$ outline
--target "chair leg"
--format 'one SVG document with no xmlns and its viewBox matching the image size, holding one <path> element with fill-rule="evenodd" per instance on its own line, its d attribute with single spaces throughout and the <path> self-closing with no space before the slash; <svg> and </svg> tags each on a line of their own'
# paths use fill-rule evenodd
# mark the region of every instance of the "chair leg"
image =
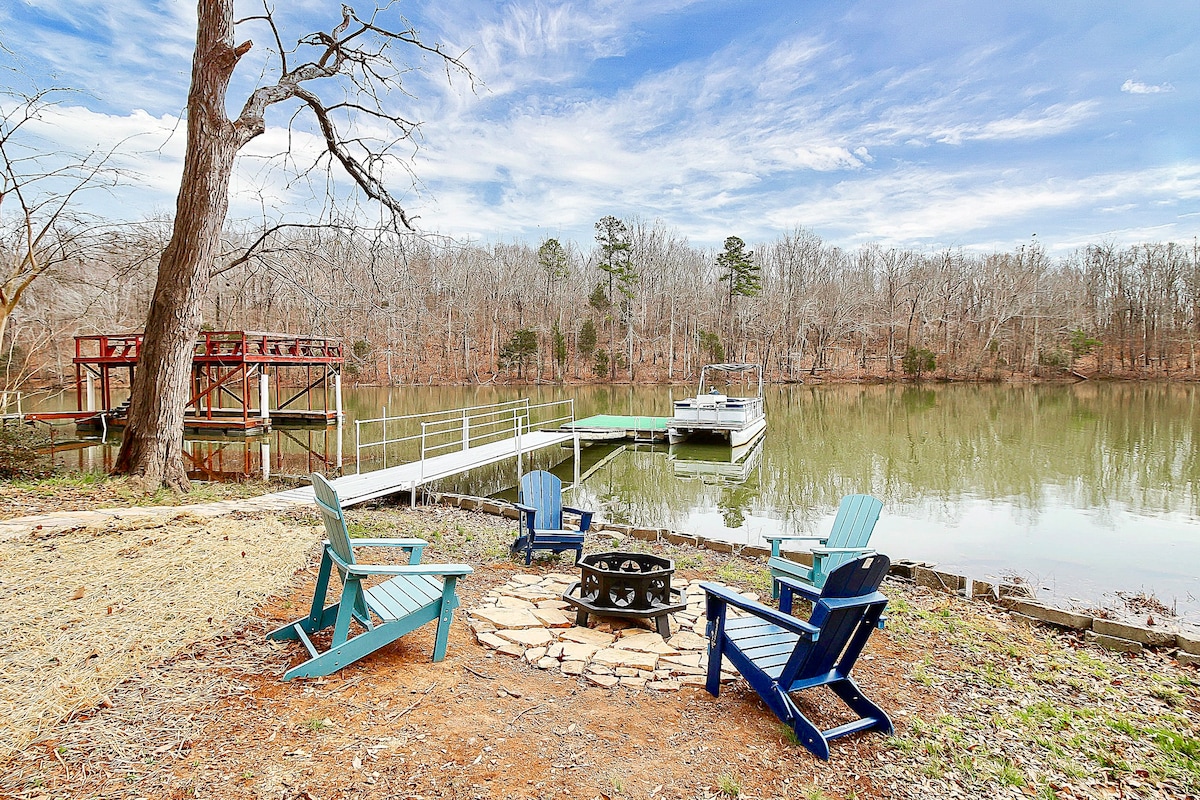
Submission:
<svg viewBox="0 0 1200 800">
<path fill-rule="evenodd" d="M 456 587 L 457 577 L 451 575 L 444 578 L 442 595 L 434 643 L 433 661 L 438 662 L 444 659 L 448 643 L 448 638 L 453 616 L 453 611 L 456 604 Z"/>
<path fill-rule="evenodd" d="M 799 742 L 808 750 L 822 760 L 828 760 L 830 756 L 829 745 L 822 732 L 805 717 L 797 712 L 793 717 L 791 726 L 795 733 Z"/>
<path fill-rule="evenodd" d="M 894 726 L 885 711 L 876 704 L 865 697 L 855 682 L 850 677 L 830 683 L 829 688 L 853 711 L 861 718 L 873 720 L 877 723 L 873 727 L 889 735 L 894 734 Z"/>
</svg>

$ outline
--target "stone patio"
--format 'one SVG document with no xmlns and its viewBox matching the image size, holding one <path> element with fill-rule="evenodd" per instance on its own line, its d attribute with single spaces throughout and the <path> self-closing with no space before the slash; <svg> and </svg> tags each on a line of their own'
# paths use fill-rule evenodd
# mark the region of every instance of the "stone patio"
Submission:
<svg viewBox="0 0 1200 800">
<path fill-rule="evenodd" d="M 538 669 L 551 670 L 607 688 L 621 686 L 634 690 L 672 691 L 688 685 L 704 686 L 707 670 L 704 604 L 705 595 L 697 579 L 681 586 L 687 596 L 687 609 L 670 615 L 671 638 L 665 640 L 650 628 L 651 621 L 591 615 L 591 628 L 574 626 L 575 611 L 561 597 L 579 575 L 553 573 L 546 575 L 518 574 L 485 596 L 479 606 L 467 610 L 468 623 L 481 644 L 501 654 L 521 658 Z M 729 662 L 722 665 L 722 682 L 737 677 Z"/>
</svg>

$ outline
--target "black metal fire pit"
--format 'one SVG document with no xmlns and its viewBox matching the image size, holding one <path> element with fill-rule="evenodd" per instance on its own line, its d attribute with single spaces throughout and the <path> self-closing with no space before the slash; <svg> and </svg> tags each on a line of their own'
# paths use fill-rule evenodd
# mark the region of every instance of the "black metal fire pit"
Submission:
<svg viewBox="0 0 1200 800">
<path fill-rule="evenodd" d="M 586 627 L 590 613 L 616 617 L 653 619 L 658 633 L 666 639 L 670 634 L 668 614 L 686 609 L 686 598 L 681 590 L 671 588 L 671 576 L 675 570 L 673 560 L 647 554 L 619 552 L 586 555 L 580 562 L 581 580 L 570 587 L 563 595 L 563 599 L 577 609 L 576 625 Z"/>
</svg>

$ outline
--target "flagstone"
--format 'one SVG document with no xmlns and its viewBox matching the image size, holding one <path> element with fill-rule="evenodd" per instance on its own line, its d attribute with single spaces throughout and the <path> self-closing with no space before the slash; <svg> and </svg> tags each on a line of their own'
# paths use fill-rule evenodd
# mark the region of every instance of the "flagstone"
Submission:
<svg viewBox="0 0 1200 800">
<path fill-rule="evenodd" d="M 523 645 L 527 648 L 532 647 L 542 647 L 547 646 L 554 641 L 554 635 L 544 628 L 532 628 L 532 629 L 498 630 L 495 635 L 512 643 Z"/>
<path fill-rule="evenodd" d="M 542 627 L 541 621 L 536 618 L 530 610 L 522 609 L 489 608 L 485 609 L 476 609 L 469 613 L 473 616 L 485 620 L 493 624 L 499 629 L 511 629 L 534 628 Z"/>
<path fill-rule="evenodd" d="M 573 626 L 573 621 L 569 618 L 561 611 L 553 609 L 534 608 L 532 612 L 546 627 L 553 628 L 569 628 Z"/>
<path fill-rule="evenodd" d="M 609 648 L 598 651 L 593 657 L 593 661 L 614 667 L 627 666 L 651 670 L 656 667 L 658 656 L 654 654 L 614 648 Z"/>
<path fill-rule="evenodd" d="M 615 637 L 611 634 L 587 628 L 580 628 L 576 627 L 562 631 L 560 638 L 567 641 L 604 646 L 611 644 Z"/>
</svg>

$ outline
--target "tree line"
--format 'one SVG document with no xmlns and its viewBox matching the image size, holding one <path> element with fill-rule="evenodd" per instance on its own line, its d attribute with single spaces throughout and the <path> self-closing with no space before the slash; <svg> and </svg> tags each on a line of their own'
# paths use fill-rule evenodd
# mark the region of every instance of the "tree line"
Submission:
<svg viewBox="0 0 1200 800">
<path fill-rule="evenodd" d="M 348 381 L 373 384 L 593 381 L 691 381 L 704 363 L 732 360 L 761 363 L 769 380 L 934 377 L 967 381 L 1062 375 L 1195 378 L 1200 324 L 1200 244 L 1094 244 L 1052 259 L 1035 239 L 1006 252 L 916 251 L 869 245 L 846 250 L 801 227 L 752 246 L 731 234 L 719 250 L 697 247 L 663 223 L 607 216 L 596 223 L 596 240 L 586 249 L 561 241 L 467 244 L 393 230 L 381 233 L 343 224 L 273 230 L 255 250 L 263 230 L 227 225 L 222 245 L 228 253 L 249 252 L 216 272 L 202 308 L 205 329 L 270 331 L 335 337 L 345 342 Z M 170 233 L 165 220 L 113 228 L 57 251 L 66 254 L 32 285 L 10 316 L 3 353 L 7 382 L 54 384 L 70 379 L 74 335 L 138 331 L 146 318 L 158 258 Z"/>
</svg>

